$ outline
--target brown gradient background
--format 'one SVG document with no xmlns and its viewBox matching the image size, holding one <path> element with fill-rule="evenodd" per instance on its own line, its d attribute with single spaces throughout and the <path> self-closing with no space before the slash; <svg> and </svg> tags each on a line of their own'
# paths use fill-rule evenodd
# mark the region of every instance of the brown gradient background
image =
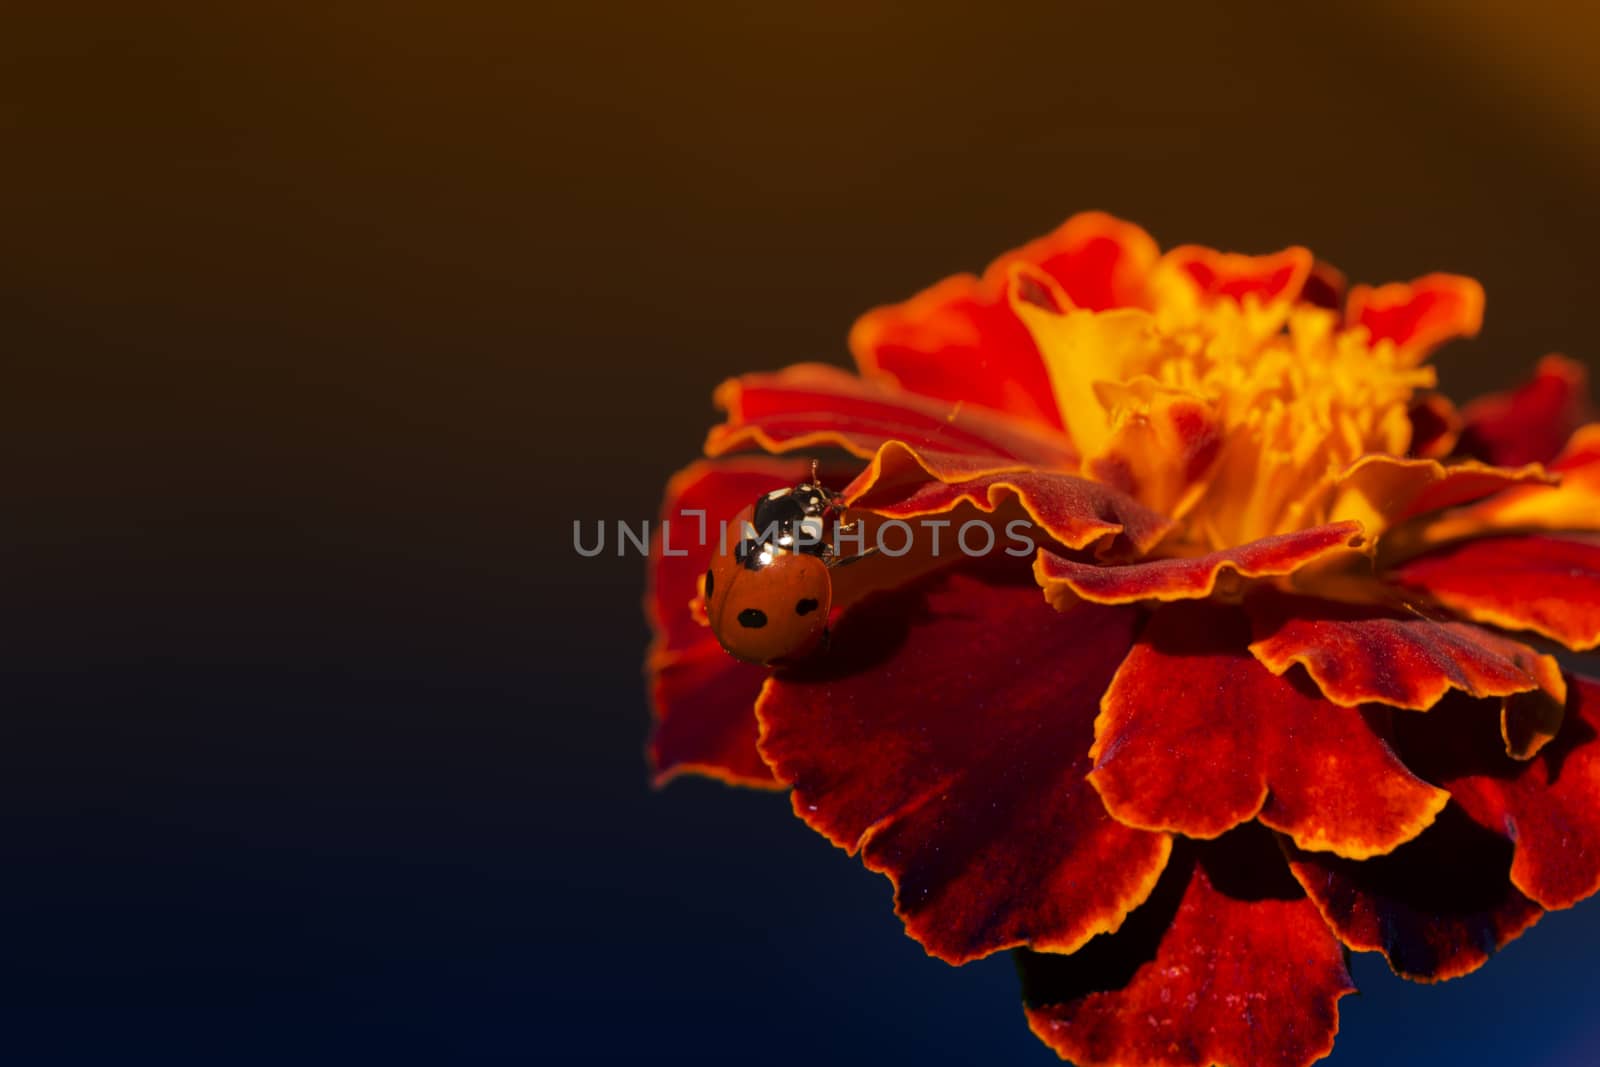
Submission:
<svg viewBox="0 0 1600 1067">
<path fill-rule="evenodd" d="M 1163 240 L 1262 251 L 1304 242 L 1363 281 L 1448 269 L 1477 275 L 1490 292 L 1485 334 L 1442 360 L 1455 395 L 1509 383 L 1543 352 L 1599 353 L 1596 20 L 1554 5 L 1075 5 L 699 4 L 36 5 L 8 12 L 0 41 L 0 358 L 7 369 L 4 636 L 9 682 L 0 719 L 0 1059 L 13 1063 L 550 1062 L 1053 1062 L 1025 1030 L 1004 958 L 956 971 L 922 957 L 889 913 L 887 887 L 787 818 L 785 801 L 688 781 L 656 795 L 645 787 L 639 561 L 574 557 L 571 521 L 649 517 L 667 474 L 696 452 L 721 377 L 802 359 L 840 360 L 851 317 L 1096 207 L 1135 218 Z M 1480 975 L 1437 989 L 1408 988 L 1365 959 L 1334 1064 L 1590 1064 L 1600 1043 L 1591 997 L 1600 916 L 1554 915 Z"/>
</svg>

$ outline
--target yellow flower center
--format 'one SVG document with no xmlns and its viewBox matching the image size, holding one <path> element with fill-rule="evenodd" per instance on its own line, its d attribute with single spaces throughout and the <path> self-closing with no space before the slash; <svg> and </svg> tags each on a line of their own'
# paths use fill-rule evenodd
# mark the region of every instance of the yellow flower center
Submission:
<svg viewBox="0 0 1600 1067">
<path fill-rule="evenodd" d="M 1050 311 L 1018 298 L 1015 305 L 1044 358 L 1065 425 L 1080 454 L 1083 475 L 1116 485 L 1181 523 L 1171 545 L 1176 552 L 1218 549 L 1328 521 L 1340 506 L 1338 480 L 1357 459 L 1372 452 L 1403 456 L 1410 444 L 1409 404 L 1414 392 L 1435 385 L 1435 373 L 1387 341 L 1370 346 L 1365 328 L 1343 329 L 1335 313 L 1318 308 L 1226 301 L 1204 304 L 1175 287 L 1165 287 L 1152 310 Z"/>
</svg>

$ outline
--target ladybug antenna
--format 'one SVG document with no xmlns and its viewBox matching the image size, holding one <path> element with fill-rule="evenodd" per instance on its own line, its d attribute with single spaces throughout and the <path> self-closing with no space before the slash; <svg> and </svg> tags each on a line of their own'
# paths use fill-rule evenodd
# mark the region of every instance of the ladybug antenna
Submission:
<svg viewBox="0 0 1600 1067">
<path fill-rule="evenodd" d="M 815 458 L 811 462 L 811 484 L 816 485 L 820 485 L 818 477 L 818 471 L 819 463 Z"/>
</svg>

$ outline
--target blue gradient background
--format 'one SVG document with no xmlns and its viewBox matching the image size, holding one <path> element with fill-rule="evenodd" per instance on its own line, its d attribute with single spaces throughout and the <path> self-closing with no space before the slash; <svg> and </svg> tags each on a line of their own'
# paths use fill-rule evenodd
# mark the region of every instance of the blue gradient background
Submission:
<svg viewBox="0 0 1600 1067">
<path fill-rule="evenodd" d="M 0 91 L 5 153 L 0 292 L 6 389 L 5 685 L 0 742 L 0 1063 L 1053 1063 L 1025 1028 L 1008 959 L 953 969 L 924 957 L 891 916 L 888 887 L 790 818 L 786 799 L 687 780 L 656 794 L 645 785 L 640 561 L 572 556 L 571 521 L 649 517 L 668 473 L 696 451 L 721 376 L 812 357 L 840 361 L 850 318 L 1096 206 L 1139 220 L 1166 243 L 1198 241 L 1257 251 L 1303 241 L 1363 280 L 1453 269 L 1482 277 L 1491 296 L 1485 336 L 1442 360 L 1456 396 L 1509 383 L 1546 350 L 1597 353 L 1594 99 L 1480 60 L 1455 28 L 1378 9 L 1017 7 L 1006 14 L 949 5 L 642 5 L 547 12 L 525 6 L 341 3 L 289 11 L 176 4 L 53 6 L 8 15 Z M 1477 975 L 1433 989 L 1406 985 L 1362 957 L 1334 1065 L 1586 1065 L 1600 1058 L 1592 973 L 1600 941 L 1600 905 L 1550 917 Z M 1518 41 L 1567 34 L 1532 7 Z"/>
</svg>

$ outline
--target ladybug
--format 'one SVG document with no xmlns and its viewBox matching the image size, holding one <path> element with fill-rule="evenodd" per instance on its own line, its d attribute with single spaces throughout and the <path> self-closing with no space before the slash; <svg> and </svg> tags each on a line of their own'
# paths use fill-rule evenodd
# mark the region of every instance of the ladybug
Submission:
<svg viewBox="0 0 1600 1067">
<path fill-rule="evenodd" d="M 842 498 L 818 484 L 814 462 L 810 482 L 768 493 L 737 513 L 721 546 L 704 578 L 704 602 L 710 626 L 721 646 L 737 659 L 761 665 L 803 659 L 826 641 L 832 598 L 831 568 L 867 555 L 838 556 L 830 540 L 830 529 L 843 512 Z"/>
</svg>

